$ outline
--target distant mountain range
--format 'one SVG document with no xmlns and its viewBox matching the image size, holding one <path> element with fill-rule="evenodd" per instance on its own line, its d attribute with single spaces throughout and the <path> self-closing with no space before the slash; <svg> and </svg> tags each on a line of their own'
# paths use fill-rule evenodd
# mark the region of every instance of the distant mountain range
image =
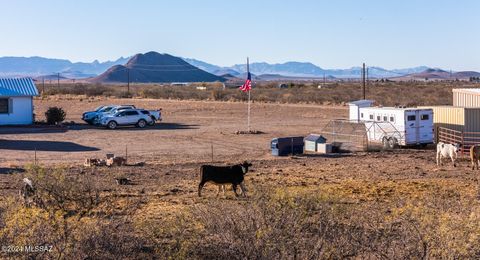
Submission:
<svg viewBox="0 0 480 260">
<path fill-rule="evenodd" d="M 393 80 L 444 80 L 448 79 L 449 80 L 453 80 L 457 79 L 466 80 L 472 77 L 480 77 L 480 72 L 471 71 L 451 72 L 439 69 L 434 69 L 430 68 L 418 73 L 414 73 L 398 77 L 390 78 Z"/>
<path fill-rule="evenodd" d="M 354 67 L 346 69 L 324 69 L 308 62 L 288 62 L 280 64 L 271 64 L 263 62 L 250 64 L 250 72 L 257 75 L 261 75 L 265 74 L 272 75 L 280 75 L 285 77 L 304 78 L 316 78 L 331 77 L 343 79 L 348 78 L 361 78 L 361 67 Z M 220 75 L 229 74 L 235 76 L 246 72 L 246 64 L 237 64 L 230 67 L 222 67 L 214 65 L 201 61 L 193 59 L 183 59 L 191 64 L 213 74 Z M 419 73 L 428 69 L 430 67 L 422 66 L 410 68 L 389 70 L 379 67 L 369 67 L 368 70 L 369 77 L 374 78 L 384 78 L 397 77 L 415 73 Z"/>
<path fill-rule="evenodd" d="M 63 76 L 69 78 L 86 78 L 98 75 L 104 72 L 113 65 L 124 64 L 128 61 L 128 58 L 121 57 L 115 61 L 99 62 L 96 60 L 90 63 L 80 62 L 71 63 L 71 61 L 63 59 L 54 59 L 39 57 L 0 57 L 0 76 L 6 77 L 19 76 L 28 76 L 35 77 L 60 73 Z"/>
<path fill-rule="evenodd" d="M 230 79 L 236 77 L 243 78 L 247 68 L 245 64 L 238 64 L 227 67 L 219 66 L 191 58 L 182 58 L 186 63 L 180 64 L 180 58 L 166 54 L 157 54 L 155 57 L 161 59 L 156 63 L 149 60 L 146 64 L 130 64 L 131 59 L 122 57 L 114 61 L 98 62 L 73 62 L 62 59 L 52 59 L 40 57 L 0 57 L 0 77 L 23 76 L 42 77 L 60 74 L 65 78 L 92 78 L 102 81 L 120 80 L 120 76 L 126 78 L 126 74 L 119 72 L 130 66 L 133 72 L 132 80 L 147 81 L 156 73 L 152 69 L 148 72 L 147 68 L 156 68 L 150 66 L 185 66 L 192 65 L 189 69 L 191 73 L 174 73 L 172 68 L 169 75 L 179 75 L 172 77 L 184 82 L 198 77 L 213 80 L 218 80 L 220 75 Z M 325 69 L 308 62 L 289 62 L 278 64 L 271 64 L 263 62 L 250 64 L 250 73 L 257 75 L 257 79 L 307 79 L 318 78 L 357 79 L 361 77 L 361 67 L 354 67 L 343 69 Z M 478 77 L 479 73 L 474 71 L 450 72 L 436 68 L 431 68 L 424 66 L 409 68 L 388 70 L 380 67 L 373 66 L 368 68 L 368 78 L 390 78 L 399 80 L 424 79 L 467 79 L 471 77 Z M 154 81 L 161 80 L 163 76 L 155 75 Z M 210 74 L 201 76 L 199 70 Z M 127 79 L 121 79 L 122 83 Z M 211 74 L 217 76 L 213 78 Z M 192 76 L 189 74 L 197 74 Z"/>
<path fill-rule="evenodd" d="M 155 52 L 149 52 L 144 54 L 137 54 L 130 59 L 125 65 L 115 65 L 100 75 L 91 79 L 92 82 L 113 83 L 123 82 L 148 83 L 181 82 L 204 82 L 225 81 L 225 79 L 202 70 L 188 63 L 182 59 L 168 54 L 162 54 Z"/>
</svg>

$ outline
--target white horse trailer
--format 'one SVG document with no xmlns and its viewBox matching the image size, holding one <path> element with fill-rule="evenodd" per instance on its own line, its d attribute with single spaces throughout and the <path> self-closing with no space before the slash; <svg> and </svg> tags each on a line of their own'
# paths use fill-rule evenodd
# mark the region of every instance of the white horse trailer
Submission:
<svg viewBox="0 0 480 260">
<path fill-rule="evenodd" d="M 424 108 L 385 107 L 363 107 L 357 108 L 351 106 L 349 108 L 358 109 L 358 119 L 350 118 L 350 120 L 365 123 L 368 140 L 372 142 L 381 142 L 386 147 L 418 145 L 425 145 L 433 143 L 434 134 L 433 131 L 433 110 Z"/>
</svg>

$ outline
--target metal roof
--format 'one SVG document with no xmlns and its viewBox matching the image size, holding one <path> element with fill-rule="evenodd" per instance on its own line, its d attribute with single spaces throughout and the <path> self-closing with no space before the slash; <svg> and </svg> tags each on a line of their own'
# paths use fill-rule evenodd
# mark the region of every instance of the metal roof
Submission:
<svg viewBox="0 0 480 260">
<path fill-rule="evenodd" d="M 39 94 L 38 90 L 35 85 L 31 78 L 0 78 L 0 96 L 38 96 Z"/>
<path fill-rule="evenodd" d="M 471 94 L 480 94 L 480 88 L 455 88 L 457 89 L 452 89 L 452 92 L 460 93 Z"/>
<path fill-rule="evenodd" d="M 325 142 L 327 139 L 321 135 L 313 134 L 311 134 L 307 136 L 304 140 L 307 141 L 311 141 L 315 142 L 319 141 L 321 142 Z"/>
<path fill-rule="evenodd" d="M 354 101 L 347 103 L 350 105 L 355 105 L 370 104 L 374 103 L 374 101 L 372 100 L 356 100 L 358 101 Z"/>
</svg>

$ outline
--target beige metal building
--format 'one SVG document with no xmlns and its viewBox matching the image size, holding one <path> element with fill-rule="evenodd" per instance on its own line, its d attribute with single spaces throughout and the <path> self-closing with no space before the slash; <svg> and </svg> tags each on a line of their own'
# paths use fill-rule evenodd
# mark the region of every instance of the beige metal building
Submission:
<svg viewBox="0 0 480 260">
<path fill-rule="evenodd" d="M 480 132 L 480 107 L 476 108 L 470 108 L 454 106 L 431 106 L 421 108 L 429 108 L 433 109 L 433 120 L 435 128 L 440 127 L 445 127 L 454 130 L 469 132 Z"/>
<path fill-rule="evenodd" d="M 460 89 L 452 89 L 453 95 L 453 106 L 456 107 L 456 106 L 461 107 L 480 107 L 480 89 L 478 88 L 464 88 Z"/>
</svg>

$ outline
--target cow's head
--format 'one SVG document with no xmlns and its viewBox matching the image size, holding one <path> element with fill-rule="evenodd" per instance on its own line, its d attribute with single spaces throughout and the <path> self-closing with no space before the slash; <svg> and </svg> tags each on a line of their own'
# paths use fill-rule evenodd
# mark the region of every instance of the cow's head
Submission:
<svg viewBox="0 0 480 260">
<path fill-rule="evenodd" d="M 463 145 L 459 143 L 455 143 L 457 144 L 454 144 L 455 150 L 455 152 L 459 152 L 458 151 L 462 146 Z"/>
<path fill-rule="evenodd" d="M 246 174 L 247 173 L 250 166 L 252 166 L 252 164 L 246 161 L 244 161 L 241 165 L 243 172 L 243 174 Z"/>
</svg>

